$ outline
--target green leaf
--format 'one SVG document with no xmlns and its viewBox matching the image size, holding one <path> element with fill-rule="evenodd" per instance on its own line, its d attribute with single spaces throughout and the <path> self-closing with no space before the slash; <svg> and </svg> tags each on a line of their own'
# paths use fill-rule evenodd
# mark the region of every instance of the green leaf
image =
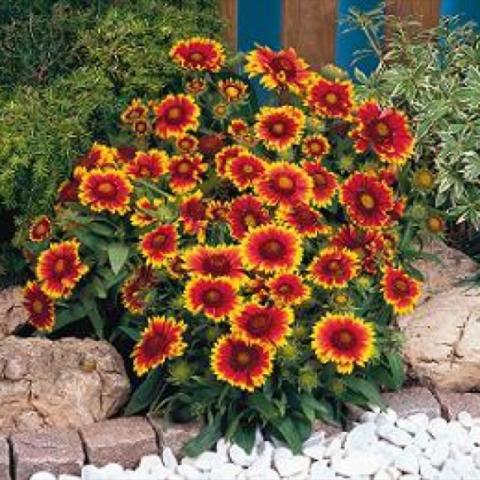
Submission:
<svg viewBox="0 0 480 480">
<path fill-rule="evenodd" d="M 248 425 L 242 424 L 236 431 L 232 438 L 234 442 L 244 449 L 247 453 L 251 452 L 255 443 L 255 425 Z"/>
<path fill-rule="evenodd" d="M 379 406 L 384 407 L 384 403 L 377 388 L 370 382 L 361 378 L 355 377 L 346 377 L 343 381 L 345 385 L 349 387 L 354 393 L 359 394 L 364 397 L 367 403 L 372 403 Z"/>
<path fill-rule="evenodd" d="M 106 299 L 107 297 L 107 291 L 103 282 L 102 283 L 102 279 L 97 276 L 94 276 L 92 280 L 92 285 L 94 290 L 97 297 L 101 299 Z"/>
<path fill-rule="evenodd" d="M 265 395 L 261 393 L 257 393 L 250 396 L 249 401 L 249 405 L 254 409 L 258 411 L 265 419 L 265 420 L 270 421 L 279 416 L 279 412 L 278 411 L 271 400 L 267 399 Z"/>
<path fill-rule="evenodd" d="M 112 271 L 116 276 L 123 267 L 128 257 L 129 253 L 129 248 L 127 245 L 120 243 L 113 243 L 108 246 L 108 255 Z"/>
<path fill-rule="evenodd" d="M 387 353 L 387 359 L 389 368 L 394 384 L 394 388 L 399 389 L 403 384 L 405 380 L 405 372 L 404 363 L 402 357 L 397 353 Z"/>
<path fill-rule="evenodd" d="M 100 313 L 98 309 L 97 303 L 94 297 L 87 297 L 82 302 L 86 311 L 86 313 L 90 320 L 93 327 L 98 338 L 103 339 L 104 337 L 104 333 L 105 319 Z"/>
<path fill-rule="evenodd" d="M 302 440 L 297 430 L 294 422 L 290 416 L 286 416 L 281 419 L 273 423 L 274 427 L 280 432 L 282 437 L 292 450 L 295 455 L 301 452 Z"/>
<path fill-rule="evenodd" d="M 198 436 L 194 438 L 185 444 L 182 451 L 186 456 L 195 457 L 199 455 L 203 452 L 211 448 L 222 435 L 221 428 L 221 420 L 220 415 L 216 415 L 209 424 L 205 426 Z"/>
<path fill-rule="evenodd" d="M 56 313 L 54 331 L 59 330 L 79 320 L 84 318 L 86 315 L 86 310 L 82 304 L 75 304 Z"/>
<path fill-rule="evenodd" d="M 140 412 L 146 409 L 157 397 L 162 384 L 162 371 L 158 368 L 151 371 L 141 385 L 136 389 L 131 398 L 124 411 L 124 415 L 129 416 Z"/>
</svg>

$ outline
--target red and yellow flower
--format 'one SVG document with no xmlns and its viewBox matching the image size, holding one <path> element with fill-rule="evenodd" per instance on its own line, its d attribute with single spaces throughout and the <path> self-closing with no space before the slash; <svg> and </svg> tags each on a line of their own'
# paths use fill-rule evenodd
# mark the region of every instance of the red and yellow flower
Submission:
<svg viewBox="0 0 480 480">
<path fill-rule="evenodd" d="M 138 227 L 145 227 L 150 225 L 154 223 L 158 219 L 153 215 L 163 203 L 163 201 L 159 199 L 154 199 L 153 202 L 146 197 L 142 197 L 137 200 L 135 204 L 136 208 L 130 218 L 132 225 Z"/>
<path fill-rule="evenodd" d="M 230 159 L 226 166 L 226 170 L 227 178 L 229 178 L 239 190 L 243 190 L 253 185 L 254 181 L 262 177 L 265 171 L 266 163 L 261 158 L 249 153 L 240 153 L 240 155 Z"/>
<path fill-rule="evenodd" d="M 261 199 L 266 203 L 270 205 L 291 206 L 300 203 L 307 203 L 311 200 L 313 184 L 311 179 L 300 167 L 286 162 L 277 162 L 268 165 L 264 174 L 255 183 L 255 190 Z"/>
<path fill-rule="evenodd" d="M 355 148 L 359 152 L 364 152 L 371 148 L 379 157 L 382 161 L 399 165 L 403 165 L 413 152 L 414 140 L 409 128 L 408 123 L 404 115 L 397 110 L 392 108 L 382 109 L 378 103 L 374 101 L 368 101 L 359 106 L 357 113 L 358 125 L 356 129 L 351 132 L 351 136 L 354 141 Z"/>
<path fill-rule="evenodd" d="M 247 122 L 240 118 L 232 119 L 226 131 L 236 140 L 242 141 L 243 140 L 250 135 L 250 128 Z"/>
<path fill-rule="evenodd" d="M 226 177 L 227 172 L 227 168 L 231 160 L 235 159 L 241 155 L 249 155 L 249 152 L 244 147 L 237 145 L 230 145 L 232 146 L 223 147 L 215 156 L 215 162 L 217 173 L 220 177 Z"/>
<path fill-rule="evenodd" d="M 367 362 L 372 358 L 375 353 L 375 331 L 373 325 L 368 323 L 352 314 L 344 313 L 336 314 L 328 313 L 314 325 L 312 337 L 312 347 L 319 361 L 323 363 L 333 362 L 338 372 L 344 374 L 351 374 L 355 366 L 364 367 Z"/>
<path fill-rule="evenodd" d="M 132 353 L 134 371 L 138 376 L 142 376 L 150 370 L 159 367 L 167 360 L 183 355 L 187 345 L 184 341 L 183 336 L 187 328 L 185 324 L 182 320 L 176 320 L 160 316 L 150 317 L 147 326 L 143 331 L 141 336 Z"/>
<path fill-rule="evenodd" d="M 80 182 L 78 198 L 83 205 L 88 206 L 92 211 L 99 212 L 106 211 L 123 215 L 129 210 L 130 199 L 133 187 L 126 174 L 122 171 L 111 169 L 109 168 L 104 170 L 98 169 L 94 169 L 86 173 L 82 177 Z"/>
<path fill-rule="evenodd" d="M 85 169 L 89 170 L 97 168 L 114 167 L 116 166 L 117 153 L 116 149 L 99 143 L 95 142 L 92 146 L 90 150 L 79 160 L 78 166 L 84 167 Z"/>
<path fill-rule="evenodd" d="M 177 149 L 182 153 L 187 154 L 191 154 L 195 152 L 198 148 L 198 140 L 194 135 L 185 134 L 185 135 L 177 138 L 175 144 Z"/>
<path fill-rule="evenodd" d="M 256 269 L 268 273 L 293 270 L 300 264 L 303 252 L 298 234 L 292 230 L 286 227 L 270 224 L 258 227 L 249 231 L 243 239 L 241 244 L 242 258 L 247 268 Z"/>
<path fill-rule="evenodd" d="M 209 164 L 203 163 L 203 158 L 201 154 L 185 154 L 183 155 L 171 157 L 168 167 L 170 178 L 169 184 L 172 190 L 177 193 L 185 193 L 192 190 L 196 187 L 201 175 L 206 172 Z"/>
<path fill-rule="evenodd" d="M 201 153 L 208 156 L 212 156 L 218 153 L 225 145 L 225 135 L 222 133 L 214 133 L 210 134 L 206 134 L 199 137 L 199 141 L 198 148 Z"/>
<path fill-rule="evenodd" d="M 55 323 L 54 304 L 52 298 L 45 294 L 41 287 L 37 282 L 29 281 L 24 288 L 23 293 L 23 303 L 28 315 L 28 322 L 37 329 L 49 332 L 53 329 Z"/>
<path fill-rule="evenodd" d="M 321 251 L 313 260 L 309 267 L 310 276 L 313 282 L 326 289 L 341 288 L 345 287 L 357 274 L 359 270 L 359 260 L 357 255 L 353 252 L 346 249 L 341 249 L 334 247 L 327 247 Z"/>
<path fill-rule="evenodd" d="M 240 254 L 239 246 L 214 246 L 216 247 L 197 245 L 185 253 L 185 268 L 195 276 L 196 275 L 215 277 L 226 277 L 232 280 L 239 280 L 243 278 L 244 272 Z"/>
<path fill-rule="evenodd" d="M 254 128 L 256 136 L 264 142 L 266 147 L 272 150 L 279 151 L 283 151 L 300 142 L 305 123 L 305 114 L 299 109 L 292 106 L 282 106 L 280 107 L 262 107 L 260 111 L 256 116 L 256 121 Z"/>
<path fill-rule="evenodd" d="M 137 152 L 133 160 L 125 166 L 125 172 L 130 176 L 136 179 L 148 179 L 155 182 L 166 172 L 166 166 L 168 159 L 168 155 L 164 151 L 156 149 L 152 149 L 147 152 Z"/>
<path fill-rule="evenodd" d="M 124 112 L 122 113 L 121 118 L 122 122 L 129 124 L 134 124 L 137 120 L 146 118 L 148 114 L 148 108 L 139 98 L 134 98 Z"/>
<path fill-rule="evenodd" d="M 340 196 L 341 203 L 345 206 L 347 212 L 351 219 L 361 227 L 372 228 L 384 227 L 389 222 L 390 218 L 389 213 L 394 206 L 393 195 L 393 190 L 375 176 L 359 172 L 353 174 L 346 180 L 341 189 Z"/>
<path fill-rule="evenodd" d="M 298 305 L 302 303 L 310 297 L 311 291 L 310 287 L 303 282 L 302 278 L 298 275 L 290 273 L 281 273 L 268 280 L 267 285 L 270 296 L 277 305 Z"/>
<path fill-rule="evenodd" d="M 73 289 L 81 278 L 86 274 L 89 269 L 87 265 L 80 260 L 79 253 L 80 244 L 76 239 L 51 244 L 48 249 L 43 251 L 38 258 L 36 269 L 36 276 L 41 285 L 42 290 L 49 296 L 53 298 L 68 297 Z"/>
<path fill-rule="evenodd" d="M 265 210 L 261 201 L 252 195 L 243 195 L 232 201 L 227 217 L 228 222 L 232 236 L 238 240 L 242 239 L 249 230 L 259 226 L 264 225 L 270 221 L 270 214 Z"/>
<path fill-rule="evenodd" d="M 246 83 L 237 79 L 229 78 L 224 80 L 220 80 L 218 83 L 218 87 L 220 94 L 224 97 L 227 102 L 236 102 L 244 100 L 248 94 L 248 87 Z"/>
<path fill-rule="evenodd" d="M 264 342 L 250 340 L 230 334 L 222 336 L 218 339 L 212 351 L 211 358 L 211 368 L 218 380 L 224 381 L 232 386 L 252 393 L 257 388 L 262 386 L 272 371 L 273 367 L 274 350 L 272 346 Z"/>
<path fill-rule="evenodd" d="M 353 92 L 353 84 L 349 81 L 331 81 L 319 76 L 309 84 L 306 97 L 306 103 L 312 110 L 316 114 L 324 117 L 348 119 L 351 115 L 352 109 L 354 105 Z"/>
<path fill-rule="evenodd" d="M 185 91 L 190 94 L 195 95 L 199 95 L 206 91 L 207 87 L 207 83 L 205 79 L 201 78 L 194 78 L 186 82 L 185 87 Z"/>
<path fill-rule="evenodd" d="M 176 255 L 177 251 L 178 234 L 175 226 L 171 224 L 158 225 L 154 230 L 153 230 L 143 235 L 140 239 L 139 248 L 142 254 L 146 259 L 147 264 L 155 267 L 159 267 L 163 266 L 168 258 Z"/>
<path fill-rule="evenodd" d="M 232 282 L 227 279 L 223 278 L 196 277 L 191 279 L 185 286 L 184 299 L 186 308 L 194 314 L 202 313 L 206 316 L 217 322 L 234 313 L 240 306 L 240 299 L 238 295 L 237 288 Z"/>
<path fill-rule="evenodd" d="M 48 216 L 42 215 L 35 219 L 32 223 L 29 228 L 29 237 L 30 241 L 35 242 L 41 242 L 47 240 L 51 236 L 52 232 L 52 223 Z"/>
<path fill-rule="evenodd" d="M 198 119 L 200 115 L 200 109 L 191 95 L 178 94 L 176 95 L 169 95 L 159 103 L 153 105 L 153 110 L 155 114 L 154 129 L 157 136 L 163 139 L 174 137 L 176 138 L 184 136 L 187 131 L 197 129 L 199 125 Z"/>
<path fill-rule="evenodd" d="M 277 211 L 279 220 L 294 228 L 298 233 L 306 237 L 315 237 L 320 234 L 328 234 L 331 230 L 330 226 L 326 224 L 322 215 L 317 211 L 313 209 L 308 205 L 303 203 L 299 203 L 293 206 L 285 208 L 281 208 Z"/>
<path fill-rule="evenodd" d="M 133 273 L 123 284 L 121 288 L 121 297 L 123 305 L 131 314 L 140 315 L 144 313 L 146 306 L 146 298 L 150 290 L 154 283 L 153 273 L 151 267 L 147 266 L 142 266 Z"/>
<path fill-rule="evenodd" d="M 258 47 L 247 55 L 245 70 L 251 77 L 261 75 L 260 83 L 269 89 L 288 89 L 296 93 L 303 91 L 307 84 L 311 75 L 308 64 L 301 58 L 300 58 L 292 47 L 276 52 L 266 46 L 262 47 Z"/>
<path fill-rule="evenodd" d="M 203 242 L 208 221 L 207 214 L 207 203 L 203 200 L 201 192 L 196 192 L 193 194 L 185 197 L 180 206 L 180 220 L 183 224 L 183 228 L 185 233 L 198 236 L 199 241 Z"/>
<path fill-rule="evenodd" d="M 312 203 L 318 207 L 324 207 L 330 205 L 332 202 L 338 189 L 338 181 L 336 175 L 323 167 L 319 161 L 304 161 L 302 164 L 303 169 L 313 181 L 312 199 Z"/>
<path fill-rule="evenodd" d="M 302 144 L 302 151 L 307 157 L 311 158 L 320 159 L 327 155 L 330 151 L 331 147 L 329 143 L 327 138 L 322 135 L 319 134 L 315 135 L 310 135 L 304 138 Z"/>
<path fill-rule="evenodd" d="M 226 220 L 229 211 L 229 207 L 227 203 L 222 201 L 214 200 L 209 202 L 206 213 L 207 219 L 213 221 L 222 222 Z"/>
<path fill-rule="evenodd" d="M 198 37 L 194 37 L 186 40 L 181 40 L 174 44 L 170 51 L 170 56 L 173 61 L 185 69 L 195 71 L 199 71 L 218 72 L 222 67 L 225 61 L 225 54 L 223 46 L 218 42 L 211 39 Z"/>
<path fill-rule="evenodd" d="M 421 292 L 420 282 L 408 275 L 403 269 L 386 266 L 381 283 L 383 291 L 383 295 L 386 302 L 393 307 L 394 312 L 398 314 L 403 314 L 410 313 L 414 308 L 420 298 Z"/>
<path fill-rule="evenodd" d="M 286 337 L 290 334 L 291 330 L 290 326 L 294 319 L 293 311 L 289 308 L 280 308 L 276 306 L 263 306 L 251 303 L 244 306 L 231 320 L 232 329 L 232 333 L 250 340 L 260 340 L 271 344 L 276 347 L 282 346 L 286 341 Z"/>
</svg>

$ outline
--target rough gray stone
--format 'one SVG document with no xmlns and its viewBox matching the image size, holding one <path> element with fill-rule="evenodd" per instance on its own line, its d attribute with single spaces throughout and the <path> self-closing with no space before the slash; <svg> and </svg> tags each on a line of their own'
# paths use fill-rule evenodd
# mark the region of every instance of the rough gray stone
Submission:
<svg viewBox="0 0 480 480">
<path fill-rule="evenodd" d="M 12 334 L 21 326 L 27 322 L 27 314 L 23 306 L 23 296 L 22 289 L 18 287 L 11 287 L 0 291 L 0 340 L 5 337 Z"/>
<path fill-rule="evenodd" d="M 456 419 L 456 418 L 460 412 L 465 411 L 469 413 L 476 418 L 480 418 L 480 393 L 462 393 L 438 391 L 437 390 L 436 394 L 442 408 L 443 413 L 447 419 L 452 420 Z"/>
<path fill-rule="evenodd" d="M 103 466 L 109 463 L 117 463 L 127 468 L 134 468 L 144 455 L 158 454 L 158 449 L 156 436 L 152 427 L 146 419 L 142 417 L 123 417 L 85 426 L 80 429 L 80 433 L 84 444 L 88 462 L 97 466 Z"/>
<path fill-rule="evenodd" d="M 39 432 L 18 433 L 11 436 L 11 442 L 16 476 L 16 480 L 29 480 L 31 475 L 39 471 L 47 471 L 57 475 L 64 474 L 79 475 L 85 460 L 82 445 L 78 433 L 74 431 L 56 430 L 46 430 Z"/>
<path fill-rule="evenodd" d="M 414 414 L 420 413 L 424 413 L 430 418 L 434 418 L 441 415 L 440 405 L 439 404 L 433 395 L 427 388 L 421 387 L 408 387 L 396 392 L 387 393 L 383 394 L 383 399 L 387 405 L 397 413 L 399 417 L 407 417 Z"/>
<path fill-rule="evenodd" d="M 10 451 L 8 441 L 4 438 L 0 437 L 0 480 L 11 480 L 10 473 Z"/>
</svg>

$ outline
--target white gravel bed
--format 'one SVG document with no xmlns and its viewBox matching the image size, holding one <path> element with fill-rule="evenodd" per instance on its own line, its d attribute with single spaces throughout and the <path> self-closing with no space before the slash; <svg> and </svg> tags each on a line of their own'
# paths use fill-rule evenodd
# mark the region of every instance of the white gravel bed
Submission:
<svg viewBox="0 0 480 480">
<path fill-rule="evenodd" d="M 81 477 L 66 475 L 57 476 L 44 472 L 35 473 L 30 480 L 279 480 L 347 480 L 480 480 L 480 418 L 473 418 L 466 412 L 460 413 L 457 420 L 448 422 L 442 418 L 428 419 L 427 415 L 421 413 L 398 419 L 393 409 L 385 412 L 365 412 L 360 421 L 351 431 L 326 439 L 323 433 L 315 434 L 305 442 L 301 455 L 294 455 L 283 445 L 266 441 L 258 433 L 254 450 L 250 455 L 236 445 L 231 445 L 222 439 L 217 443 L 215 451 L 206 452 L 195 458 L 183 458 L 179 463 L 169 448 L 165 449 L 162 456 L 145 456 L 136 470 L 124 470 L 120 465 L 112 464 L 99 468 L 90 465 L 83 468 Z"/>
</svg>

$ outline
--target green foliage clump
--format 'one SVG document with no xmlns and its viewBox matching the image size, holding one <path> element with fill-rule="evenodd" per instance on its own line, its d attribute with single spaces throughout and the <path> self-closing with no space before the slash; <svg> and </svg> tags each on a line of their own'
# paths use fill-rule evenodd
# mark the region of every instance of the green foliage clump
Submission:
<svg viewBox="0 0 480 480">
<path fill-rule="evenodd" d="M 388 19 L 390 39 L 386 50 L 382 45 L 384 15 L 381 9 L 365 13 L 352 10 L 349 22 L 364 32 L 379 62 L 378 68 L 368 77 L 357 71 L 357 79 L 362 85 L 361 91 L 365 97 L 373 96 L 387 103 L 394 103 L 408 112 L 416 131 L 417 146 L 414 160 L 419 166 L 432 169 L 436 176 L 435 206 L 449 213 L 453 222 L 464 222 L 477 228 L 480 224 L 480 150 L 479 146 L 480 128 L 480 35 L 474 24 L 461 25 L 454 19 L 443 19 L 438 27 L 425 31 L 420 30 L 414 19 L 403 21 L 393 18 Z"/>
<path fill-rule="evenodd" d="M 14 212 L 19 223 L 52 207 L 58 185 L 70 173 L 73 160 L 84 152 L 94 139 L 107 140 L 115 144 L 122 141 L 115 120 L 128 99 L 134 96 L 158 97 L 174 79 L 177 69 L 167 61 L 170 45 L 178 38 L 195 35 L 217 36 L 221 29 L 216 0 L 194 0 L 174 1 L 160 0 L 116 1 L 64 1 L 41 0 L 34 2 L 17 2 L 13 5 L 0 7 L 0 47 L 3 56 L 0 72 L 0 201 L 4 208 Z"/>
</svg>

